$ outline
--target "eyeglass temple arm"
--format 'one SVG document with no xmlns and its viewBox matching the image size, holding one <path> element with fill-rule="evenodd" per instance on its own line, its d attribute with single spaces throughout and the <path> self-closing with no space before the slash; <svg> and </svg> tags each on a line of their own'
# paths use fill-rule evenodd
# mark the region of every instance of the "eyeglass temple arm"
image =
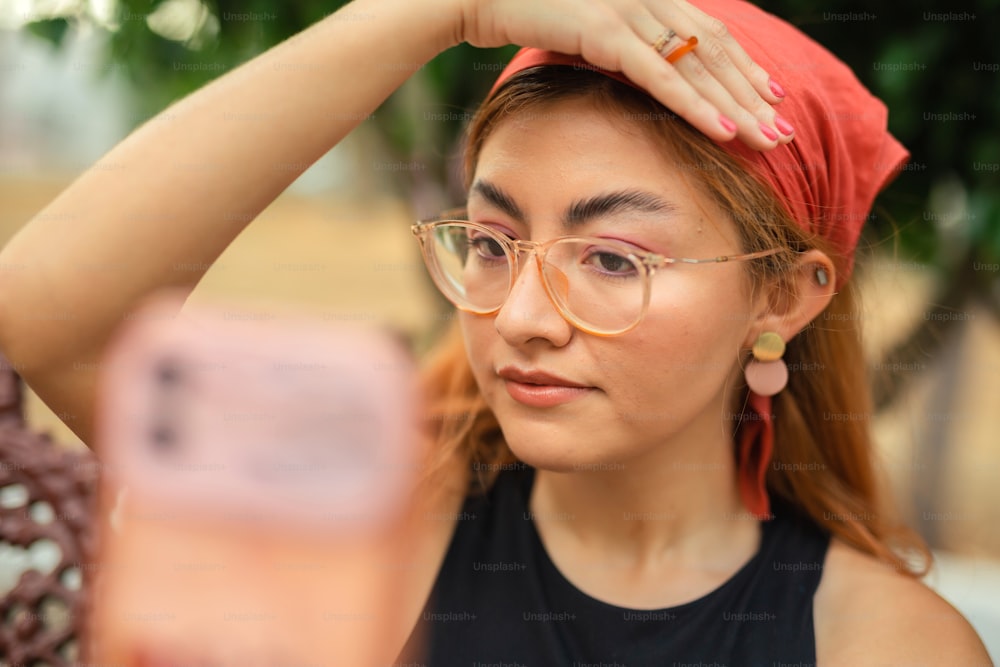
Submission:
<svg viewBox="0 0 1000 667">
<path fill-rule="evenodd" d="M 715 263 L 721 263 L 733 261 L 743 261 L 761 258 L 776 254 L 782 250 L 779 248 L 773 248 L 767 250 L 744 254 L 736 255 L 719 256 L 711 258 L 698 259 L 686 258 L 663 258 L 668 263 L 702 264 Z"/>
</svg>

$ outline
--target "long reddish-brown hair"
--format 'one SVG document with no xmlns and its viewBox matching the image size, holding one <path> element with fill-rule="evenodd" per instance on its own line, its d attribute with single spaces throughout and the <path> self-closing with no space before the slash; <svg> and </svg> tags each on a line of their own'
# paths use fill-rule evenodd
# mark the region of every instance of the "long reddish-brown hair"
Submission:
<svg viewBox="0 0 1000 667">
<path fill-rule="evenodd" d="M 879 491 L 885 487 L 877 476 L 869 424 L 873 411 L 861 341 L 857 299 L 850 282 L 835 295 L 823 313 L 788 343 L 784 359 L 791 371 L 788 386 L 774 398 L 775 452 L 767 473 L 768 493 L 787 502 L 835 537 L 907 574 L 922 575 L 930 564 L 930 552 L 917 535 L 900 524 Z M 516 74 L 481 107 L 469 127 L 465 156 L 466 186 L 471 180 L 482 146 L 494 129 L 512 113 L 534 111 L 563 100 L 580 99 L 640 128 L 680 166 L 690 184 L 708 195 L 730 217 L 741 235 L 744 253 L 776 247 L 783 249 L 778 255 L 746 264 L 752 285 L 774 284 L 787 291 L 795 290 L 787 268 L 795 265 L 795 253 L 815 247 L 829 254 L 839 270 L 848 267 L 847 258 L 839 256 L 820 238 L 810 235 L 792 220 L 771 189 L 738 159 L 641 92 L 601 74 L 582 69 L 549 66 L 530 69 Z M 499 471 L 518 462 L 504 441 L 496 419 L 481 396 L 472 375 L 458 326 L 451 326 L 429 356 L 423 370 L 433 444 L 429 476 L 439 485 L 458 468 L 472 471 L 480 489 L 488 489 Z M 734 451 L 747 394 L 746 386 L 735 391 L 732 400 Z"/>
</svg>

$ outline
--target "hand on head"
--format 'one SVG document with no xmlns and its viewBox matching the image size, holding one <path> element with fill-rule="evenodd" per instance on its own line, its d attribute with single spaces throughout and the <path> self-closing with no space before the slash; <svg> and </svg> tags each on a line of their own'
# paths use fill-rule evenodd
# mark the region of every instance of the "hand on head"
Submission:
<svg viewBox="0 0 1000 667">
<path fill-rule="evenodd" d="M 471 0 L 464 3 L 460 38 L 474 45 L 486 47 L 516 44 L 581 56 L 597 68 L 620 72 L 711 138 L 718 140 L 740 139 L 752 149 L 766 150 L 793 140 L 794 128 L 780 117 L 772 106 L 782 101 L 785 91 L 756 63 L 728 32 L 724 22 L 681 0 L 644 0 L 638 3 L 609 0 L 551 0 L 542 4 L 536 0 Z"/>
</svg>

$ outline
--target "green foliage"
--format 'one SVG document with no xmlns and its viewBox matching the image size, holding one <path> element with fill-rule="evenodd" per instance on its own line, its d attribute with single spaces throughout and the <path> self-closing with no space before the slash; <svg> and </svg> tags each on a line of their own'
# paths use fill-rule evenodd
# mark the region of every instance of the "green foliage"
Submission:
<svg viewBox="0 0 1000 667">
<path fill-rule="evenodd" d="M 56 47 L 60 47 L 69 27 L 69 21 L 64 18 L 57 18 L 38 21 L 30 24 L 27 29 L 33 34 L 51 43 Z"/>
<path fill-rule="evenodd" d="M 883 238 L 901 226 L 899 240 L 908 253 L 947 265 L 948 259 L 940 252 L 946 244 L 939 222 L 955 214 L 958 240 L 969 249 L 963 260 L 987 264 L 1000 261 L 1000 124 L 1000 56 L 997 49 L 996 20 L 1000 3 L 996 0 L 975 0 L 954 5 L 927 0 L 899 3 L 882 0 L 826 3 L 822 10 L 803 0 L 769 0 L 764 8 L 790 21 L 839 56 L 890 109 L 889 129 L 911 152 L 911 163 L 879 202 L 891 213 L 891 221 L 880 216 L 869 231 Z M 958 181 L 965 192 L 964 209 L 952 214 L 941 209 L 932 193 L 942 191 L 942 184 Z"/>
</svg>

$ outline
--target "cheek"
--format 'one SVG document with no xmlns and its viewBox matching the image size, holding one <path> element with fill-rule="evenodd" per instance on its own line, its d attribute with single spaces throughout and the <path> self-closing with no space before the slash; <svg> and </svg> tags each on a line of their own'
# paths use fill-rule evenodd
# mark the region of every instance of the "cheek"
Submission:
<svg viewBox="0 0 1000 667">
<path fill-rule="evenodd" d="M 751 323 L 750 297 L 738 271 L 739 267 L 709 264 L 704 266 L 693 266 L 654 285 L 646 318 L 643 324 L 650 323 L 659 331 L 670 331 L 679 338 L 688 339 L 687 346 L 709 346 L 722 340 L 733 340 L 739 344 Z"/>
<path fill-rule="evenodd" d="M 493 372 L 491 365 L 491 356 L 485 352 L 491 349 L 499 335 L 496 331 L 493 318 L 473 315 L 459 311 L 458 316 L 466 353 L 474 376 L 481 390 L 485 387 L 484 382 L 486 375 Z"/>
<path fill-rule="evenodd" d="M 699 395 L 718 390 L 726 381 L 737 364 L 748 321 L 744 299 L 734 290 L 716 289 L 702 290 L 678 288 L 682 298 L 663 294 L 659 299 L 652 297 L 647 318 L 628 337 L 627 345 L 618 350 L 616 366 L 621 367 L 621 379 L 632 377 L 638 400 L 642 400 L 640 391 L 661 396 L 665 393 L 680 399 L 686 394 Z"/>
</svg>

